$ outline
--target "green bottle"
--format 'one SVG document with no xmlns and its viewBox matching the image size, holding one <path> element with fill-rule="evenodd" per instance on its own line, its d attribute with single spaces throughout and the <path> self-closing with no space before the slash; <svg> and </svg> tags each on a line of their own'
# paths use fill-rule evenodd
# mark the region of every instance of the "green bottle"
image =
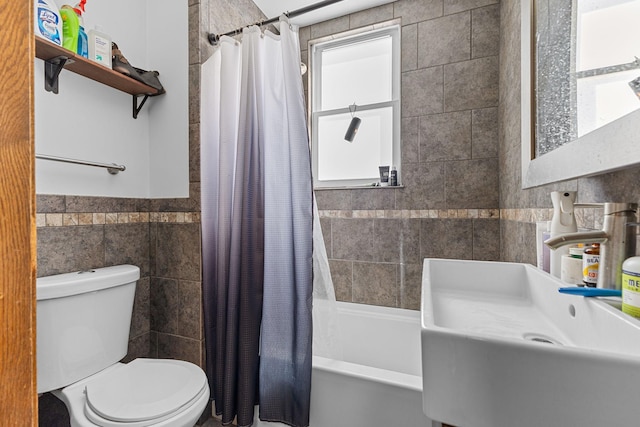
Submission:
<svg viewBox="0 0 640 427">
<path fill-rule="evenodd" d="M 60 8 L 60 15 L 62 20 L 63 34 L 63 47 L 75 53 L 77 52 L 79 31 L 80 25 L 78 16 L 72 7 L 68 5 L 65 5 Z"/>
</svg>

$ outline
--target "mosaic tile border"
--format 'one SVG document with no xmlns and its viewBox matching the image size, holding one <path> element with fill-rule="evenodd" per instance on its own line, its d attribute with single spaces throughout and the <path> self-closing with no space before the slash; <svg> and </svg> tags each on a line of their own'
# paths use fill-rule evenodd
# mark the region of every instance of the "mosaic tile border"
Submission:
<svg viewBox="0 0 640 427">
<path fill-rule="evenodd" d="M 36 214 L 36 227 L 43 227 L 82 226 L 93 225 L 103 225 L 137 223 L 200 223 L 201 214 L 198 212 L 110 212 L 106 213 L 44 213 Z"/>
<path fill-rule="evenodd" d="M 320 210 L 318 215 L 322 218 L 361 219 L 377 219 L 381 218 L 404 219 L 494 219 L 507 220 L 528 223 L 535 223 L 539 221 L 550 221 L 554 210 L 550 208 L 523 208 L 521 209 L 460 209 L 416 210 Z M 602 226 L 603 219 L 602 210 L 597 208 L 575 208 L 575 214 L 579 227 L 592 228 L 598 228 Z"/>
<path fill-rule="evenodd" d="M 364 219 L 378 219 L 382 218 L 389 219 L 475 219 L 479 218 L 486 219 L 500 219 L 500 209 L 444 209 L 442 210 L 320 210 L 318 215 L 322 218 L 341 218 Z"/>
<path fill-rule="evenodd" d="M 553 213 L 553 209 L 547 208 L 531 208 L 527 209 L 500 209 L 500 219 L 528 223 L 535 223 L 541 221 L 550 221 Z M 604 220 L 602 209 L 596 208 L 576 208 L 574 212 L 578 226 L 591 229 L 596 229 L 601 228 Z"/>
<path fill-rule="evenodd" d="M 530 208 L 526 209 L 442 209 L 420 210 L 320 210 L 318 215 L 322 218 L 361 219 L 499 219 L 529 223 L 551 220 L 553 210 L 549 208 Z M 201 223 L 201 212 L 110 212 L 94 213 L 42 213 L 36 214 L 36 227 L 47 227 L 103 225 L 135 223 Z M 594 208 L 577 208 L 575 212 L 578 223 L 588 227 L 597 227 L 602 224 L 602 213 L 600 209 Z"/>
</svg>

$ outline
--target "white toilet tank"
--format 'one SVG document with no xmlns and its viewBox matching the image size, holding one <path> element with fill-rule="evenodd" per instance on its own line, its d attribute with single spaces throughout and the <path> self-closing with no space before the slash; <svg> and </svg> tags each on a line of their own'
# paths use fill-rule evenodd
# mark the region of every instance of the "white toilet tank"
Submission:
<svg viewBox="0 0 640 427">
<path fill-rule="evenodd" d="M 136 282 L 140 276 L 139 268 L 132 265 L 122 265 L 81 272 L 68 273 L 38 278 L 36 286 L 37 304 L 37 392 L 41 393 L 67 386 L 102 370 L 121 360 L 127 353 L 128 342 Z"/>
</svg>

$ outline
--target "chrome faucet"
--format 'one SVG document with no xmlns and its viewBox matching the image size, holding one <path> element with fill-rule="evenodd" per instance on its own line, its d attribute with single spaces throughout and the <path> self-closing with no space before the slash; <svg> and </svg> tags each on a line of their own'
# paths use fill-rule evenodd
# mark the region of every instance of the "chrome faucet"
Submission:
<svg viewBox="0 0 640 427">
<path fill-rule="evenodd" d="M 635 255 L 636 247 L 636 237 L 635 228 L 631 226 L 636 224 L 637 203 L 595 203 L 593 204 L 576 204 L 575 207 L 602 207 L 604 211 L 604 221 L 602 230 L 568 233 L 553 237 L 543 242 L 553 250 L 566 245 L 582 243 L 600 243 L 600 257 L 597 284 L 597 288 L 621 289 L 621 267 L 624 260 Z"/>
</svg>

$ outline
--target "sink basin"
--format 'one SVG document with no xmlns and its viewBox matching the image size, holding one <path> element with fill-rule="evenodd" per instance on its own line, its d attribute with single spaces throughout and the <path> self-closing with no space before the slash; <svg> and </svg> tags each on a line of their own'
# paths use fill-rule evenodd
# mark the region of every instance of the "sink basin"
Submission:
<svg viewBox="0 0 640 427">
<path fill-rule="evenodd" d="M 436 259 L 425 259 L 423 267 L 421 321 L 423 393 L 423 410 L 429 418 L 460 427 L 621 426 L 640 425 L 640 413 L 636 406 L 640 380 L 640 321 L 620 312 L 620 298 L 598 299 L 562 294 L 556 290 L 566 284 L 529 264 Z"/>
</svg>

